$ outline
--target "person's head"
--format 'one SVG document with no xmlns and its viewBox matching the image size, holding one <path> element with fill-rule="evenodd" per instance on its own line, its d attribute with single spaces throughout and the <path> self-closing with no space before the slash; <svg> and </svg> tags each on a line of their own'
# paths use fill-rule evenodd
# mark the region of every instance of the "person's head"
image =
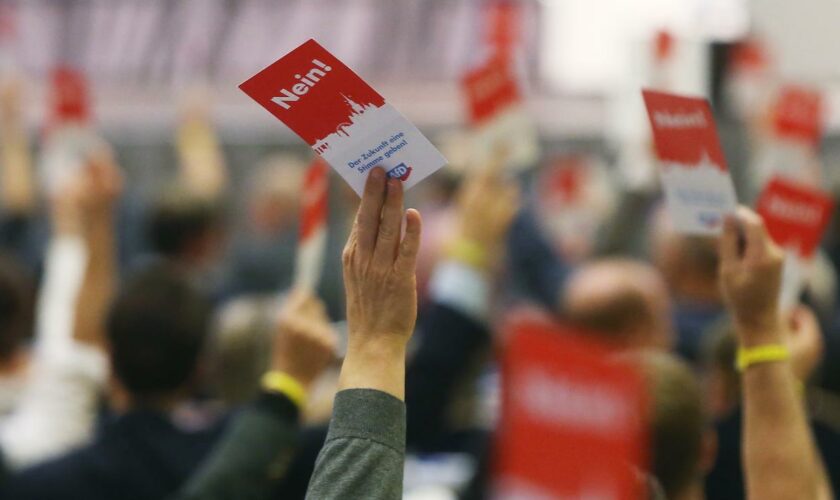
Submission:
<svg viewBox="0 0 840 500">
<path fill-rule="evenodd" d="M 20 265 L 10 257 L 0 255 L 0 365 L 10 362 L 18 352 L 24 340 L 31 331 L 33 319 L 33 285 L 30 279 Z"/>
<path fill-rule="evenodd" d="M 229 302 L 215 316 L 208 351 L 208 370 L 210 387 L 225 402 L 231 404 L 242 404 L 252 399 L 259 393 L 261 375 L 270 368 L 271 348 L 280 304 L 276 297 L 242 297 Z"/>
<path fill-rule="evenodd" d="M 673 334 L 670 313 L 670 303 L 667 289 L 659 273 L 651 266 L 642 262 L 626 259 L 605 259 L 585 264 L 572 275 L 566 285 L 560 312 L 567 321 L 584 330 L 595 334 L 608 343 L 620 348 L 646 348 L 669 349 L 673 342 Z"/>
<path fill-rule="evenodd" d="M 631 357 L 638 365 L 646 381 L 650 400 L 649 431 L 650 472 L 656 479 L 668 499 L 697 498 L 691 494 L 702 490 L 703 477 L 714 462 L 716 439 L 705 410 L 701 388 L 690 368 L 676 357 L 666 353 L 649 351 L 634 353 Z"/>
<path fill-rule="evenodd" d="M 158 264 L 138 272 L 126 281 L 109 312 L 106 327 L 112 371 L 133 405 L 152 405 L 172 403 L 186 393 L 194 379 L 199 357 L 209 328 L 211 309 L 209 304 L 189 283 L 180 271 L 171 264 Z"/>
<path fill-rule="evenodd" d="M 301 202 L 301 194 L 306 164 L 296 156 L 285 154 L 280 154 L 267 157 L 255 169 L 249 181 L 248 190 L 248 214 L 252 228 L 260 234 L 275 234 L 289 228 L 293 227 L 298 215 Z"/>
<path fill-rule="evenodd" d="M 653 261 L 664 277 L 669 288 L 678 300 L 687 300 L 703 303 L 721 303 L 718 281 L 718 268 L 719 260 L 716 240 L 712 238 L 684 235 L 675 231 L 667 214 L 663 210 L 655 216 L 651 238 L 651 252 Z"/>
<path fill-rule="evenodd" d="M 205 267 L 215 261 L 219 255 L 223 236 L 223 210 L 218 201 L 199 196 L 182 187 L 174 186 L 163 193 L 152 209 L 147 226 L 148 236 L 154 252 L 176 262 L 187 263 L 192 266 Z"/>
</svg>

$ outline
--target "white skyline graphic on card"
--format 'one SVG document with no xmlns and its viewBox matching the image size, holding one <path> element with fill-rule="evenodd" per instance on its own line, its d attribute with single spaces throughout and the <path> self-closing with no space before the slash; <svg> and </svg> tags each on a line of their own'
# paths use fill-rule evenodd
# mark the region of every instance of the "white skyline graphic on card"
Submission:
<svg viewBox="0 0 840 500">
<path fill-rule="evenodd" d="M 354 144 L 352 137 L 354 134 L 359 135 L 363 134 L 367 131 L 375 128 L 381 118 L 377 115 L 376 111 L 383 109 L 370 103 L 362 105 L 356 102 L 346 95 L 340 94 L 351 111 L 347 117 L 347 121 L 341 123 L 337 126 L 336 131 L 323 138 L 319 139 L 311 146 L 317 154 L 321 154 L 331 149 L 342 149 Z M 388 106 L 386 103 L 383 107 Z"/>
<path fill-rule="evenodd" d="M 737 206 L 737 199 L 729 173 L 711 160 L 710 156 L 704 151 L 699 163 L 692 165 L 674 162 L 662 162 L 661 176 L 668 205 L 672 207 L 671 211 L 675 229 L 689 234 L 712 235 L 718 233 L 725 215 L 735 210 Z"/>
</svg>

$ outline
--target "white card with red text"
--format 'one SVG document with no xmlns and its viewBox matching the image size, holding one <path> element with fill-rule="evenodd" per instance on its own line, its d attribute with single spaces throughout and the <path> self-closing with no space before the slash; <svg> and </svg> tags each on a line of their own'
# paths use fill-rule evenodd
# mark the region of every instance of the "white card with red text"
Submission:
<svg viewBox="0 0 840 500">
<path fill-rule="evenodd" d="M 652 128 L 654 144 L 661 163 L 661 177 L 670 214 L 677 232 L 699 235 L 714 235 L 719 234 L 724 216 L 736 209 L 737 203 L 735 191 L 720 144 L 710 106 L 705 99 L 679 96 L 655 91 L 643 90 L 643 96 Z"/>
<path fill-rule="evenodd" d="M 385 169 L 389 177 L 400 179 L 407 190 L 446 164 L 446 160 L 419 130 L 355 73 L 315 41 L 310 39 L 239 86 L 242 90 L 285 124 L 304 140 L 345 179 L 358 194 L 362 194 L 366 178 L 373 168 L 379 166 Z"/>
</svg>

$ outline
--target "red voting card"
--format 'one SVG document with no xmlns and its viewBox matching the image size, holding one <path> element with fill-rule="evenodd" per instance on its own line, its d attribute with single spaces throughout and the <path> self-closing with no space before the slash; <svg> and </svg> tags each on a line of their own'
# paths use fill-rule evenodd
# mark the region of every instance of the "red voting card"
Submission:
<svg viewBox="0 0 840 500">
<path fill-rule="evenodd" d="M 591 498 L 634 499 L 643 498 L 643 489 L 636 472 L 643 470 L 646 405 L 642 377 L 629 367 L 609 361 L 606 350 L 575 337 L 574 332 L 540 322 L 525 321 L 514 325 L 504 359 L 502 424 L 498 435 L 496 465 L 496 492 L 498 498 Z"/>
<path fill-rule="evenodd" d="M 769 233 L 777 244 L 795 250 L 800 258 L 807 259 L 813 256 L 831 217 L 834 204 L 833 200 L 826 193 L 777 177 L 768 182 L 757 203 L 757 209 L 764 219 Z"/>
<path fill-rule="evenodd" d="M 792 85 L 782 87 L 773 111 L 773 124 L 775 132 L 779 137 L 788 138 L 814 145 L 818 143 L 821 138 L 823 129 L 823 101 L 822 94 L 814 90 Z"/>
<path fill-rule="evenodd" d="M 644 90 L 643 95 L 653 132 L 655 147 L 659 157 L 664 162 L 673 162 L 687 167 L 709 162 L 723 171 L 727 170 L 725 158 L 721 148 L 712 112 L 707 100 L 700 98 L 687 97 L 648 90 Z"/>
<path fill-rule="evenodd" d="M 315 159 L 309 167 L 305 175 L 302 196 L 302 206 L 300 230 L 300 240 L 305 241 L 325 225 L 328 213 L 328 188 L 329 172 L 327 164 L 322 159 Z"/>
<path fill-rule="evenodd" d="M 498 56 L 489 59 L 486 63 L 465 75 L 462 82 L 467 101 L 470 122 L 475 125 L 485 123 L 509 108 L 522 101 L 522 96 L 514 73 L 510 63 L 507 59 Z"/>
<path fill-rule="evenodd" d="M 312 289 L 316 288 L 320 280 L 327 240 L 328 194 L 329 174 L 329 167 L 322 159 L 317 158 L 310 165 L 304 177 L 299 235 L 294 282 L 297 287 Z"/>
<path fill-rule="evenodd" d="M 376 167 L 384 167 L 389 177 L 401 180 L 406 190 L 444 165 L 447 161 L 422 134 L 378 93 L 356 74 L 314 40 L 309 40 L 240 85 L 241 89 L 301 137 L 349 183 L 358 194 L 362 193 L 367 175 Z"/>
<path fill-rule="evenodd" d="M 51 79 L 52 124 L 57 125 L 71 122 L 76 123 L 84 123 L 90 120 L 90 96 L 88 83 L 84 75 L 79 71 L 69 67 L 58 67 L 52 72 Z"/>
</svg>

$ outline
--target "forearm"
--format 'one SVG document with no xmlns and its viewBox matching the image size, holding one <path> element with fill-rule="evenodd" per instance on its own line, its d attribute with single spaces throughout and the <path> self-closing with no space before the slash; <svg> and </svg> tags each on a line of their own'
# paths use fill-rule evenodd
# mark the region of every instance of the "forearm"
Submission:
<svg viewBox="0 0 840 500">
<path fill-rule="evenodd" d="M 110 214 L 95 217 L 86 229 L 86 240 L 88 244 L 89 258 L 80 292 L 76 311 L 74 327 L 74 337 L 81 342 L 89 343 L 95 345 L 101 345 L 103 337 L 104 320 L 111 299 L 115 289 L 115 275 L 116 271 L 113 220 Z"/>
<path fill-rule="evenodd" d="M 6 209 L 16 213 L 27 213 L 32 210 L 35 200 L 34 183 L 33 179 L 31 155 L 25 132 L 19 124 L 3 124 L 2 135 L 2 170 L 2 200 Z"/>
<path fill-rule="evenodd" d="M 405 404 L 391 395 L 375 390 L 352 389 L 339 392 L 336 396 L 333 417 L 324 447 L 319 454 L 306 498 L 328 499 L 363 498 L 373 500 L 390 500 L 402 498 L 402 492 L 405 446 Z"/>
<path fill-rule="evenodd" d="M 754 364 L 745 370 L 743 378 L 744 432 L 743 459 L 745 463 L 747 491 L 750 499 L 819 498 L 818 493 L 822 485 L 819 463 L 801 399 L 798 393 L 797 383 L 789 361 Z M 778 331 L 763 337 L 762 344 L 781 343 L 782 333 Z"/>
</svg>

